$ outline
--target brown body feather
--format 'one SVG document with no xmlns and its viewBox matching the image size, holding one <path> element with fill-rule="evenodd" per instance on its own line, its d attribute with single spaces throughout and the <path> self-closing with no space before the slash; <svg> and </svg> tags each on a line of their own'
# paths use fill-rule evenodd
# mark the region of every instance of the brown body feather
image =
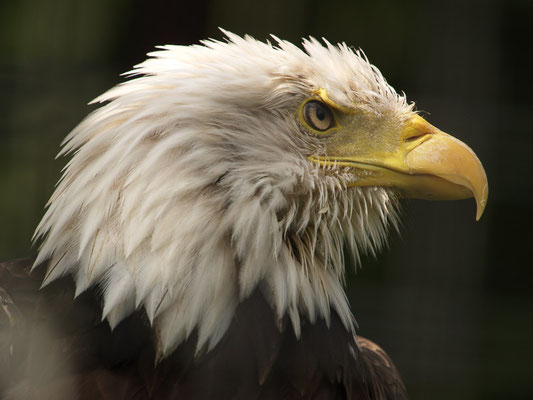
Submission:
<svg viewBox="0 0 533 400">
<path fill-rule="evenodd" d="M 74 286 L 70 278 L 62 278 L 39 291 L 45 268 L 38 268 L 30 274 L 31 259 L 0 262 L 0 399 L 106 399 L 262 399 L 406 399 L 405 389 L 396 369 L 384 351 L 373 343 L 360 337 L 356 340 L 344 327 L 334 312 L 329 326 L 322 320 L 303 324 L 301 337 L 297 340 L 288 321 L 276 322 L 275 315 L 259 289 L 241 304 L 225 336 L 212 351 L 194 356 L 196 337 L 190 337 L 170 356 L 156 364 L 154 350 L 157 340 L 143 312 L 138 311 L 126 319 L 113 332 L 101 317 L 100 295 L 95 287 L 74 299 Z"/>
</svg>

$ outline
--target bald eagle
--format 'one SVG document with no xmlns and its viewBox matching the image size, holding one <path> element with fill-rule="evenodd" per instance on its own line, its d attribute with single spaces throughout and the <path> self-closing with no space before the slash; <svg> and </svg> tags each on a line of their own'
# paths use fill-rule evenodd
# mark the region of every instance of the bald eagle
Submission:
<svg viewBox="0 0 533 400">
<path fill-rule="evenodd" d="M 196 46 L 163 46 L 127 75 L 131 78 L 93 101 L 102 104 L 66 137 L 60 155 L 72 155 L 34 235 L 40 246 L 35 260 L 16 260 L 0 264 L 0 395 L 10 399 L 406 399 L 405 388 L 393 363 L 379 346 L 355 334 L 355 321 L 343 288 L 346 256 L 357 263 L 361 253 L 376 253 L 386 240 L 387 229 L 397 227 L 399 198 L 456 199 L 475 197 L 478 220 L 486 204 L 489 189 L 482 165 L 469 147 L 429 124 L 414 111 L 414 105 L 391 87 L 361 51 L 312 39 L 302 41 L 303 49 L 273 36 L 273 44 L 225 32 L 226 41 L 207 40 Z"/>
</svg>

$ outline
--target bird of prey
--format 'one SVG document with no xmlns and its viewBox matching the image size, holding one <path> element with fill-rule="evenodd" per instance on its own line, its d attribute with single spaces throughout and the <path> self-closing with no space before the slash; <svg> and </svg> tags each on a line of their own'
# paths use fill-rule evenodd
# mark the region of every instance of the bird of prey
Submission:
<svg viewBox="0 0 533 400">
<path fill-rule="evenodd" d="M 449 199 L 476 198 L 478 220 L 484 210 L 488 194 L 487 180 L 480 161 L 467 145 L 427 123 L 402 94 L 398 94 L 362 53 L 345 45 L 304 39 L 301 48 L 273 36 L 272 43 L 227 33 L 224 41 L 208 40 L 193 46 L 164 46 L 126 75 L 130 78 L 93 101 L 102 104 L 66 137 L 60 155 L 72 155 L 33 238 L 40 243 L 37 258 L 0 263 L 0 398 L 9 399 L 401 399 L 407 396 L 399 374 L 384 350 L 355 333 L 355 321 L 343 288 L 347 256 L 357 263 L 361 253 L 375 253 L 385 242 L 388 229 L 397 227 L 400 198 Z"/>
</svg>

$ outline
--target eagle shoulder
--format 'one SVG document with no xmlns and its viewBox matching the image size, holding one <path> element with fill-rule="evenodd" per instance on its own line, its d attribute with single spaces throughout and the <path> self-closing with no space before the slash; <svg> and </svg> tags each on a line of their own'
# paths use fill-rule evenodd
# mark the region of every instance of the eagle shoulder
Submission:
<svg viewBox="0 0 533 400">
<path fill-rule="evenodd" d="M 75 288 L 70 277 L 62 278 L 39 290 L 45 270 L 39 267 L 31 271 L 32 259 L 24 259 L 0 263 L 0 397 L 11 399 L 183 399 L 354 399 L 406 399 L 405 389 L 396 368 L 383 350 L 372 342 L 348 331 L 336 313 L 332 311 L 330 320 L 303 321 L 300 336 L 296 336 L 288 317 L 278 320 L 264 293 L 259 288 L 239 305 L 228 330 L 220 342 L 210 351 L 196 352 L 197 337 L 195 332 L 167 358 L 156 363 L 157 334 L 150 325 L 144 311 L 137 311 L 111 330 L 107 322 L 101 320 L 101 295 L 96 287 L 74 298 Z"/>
</svg>

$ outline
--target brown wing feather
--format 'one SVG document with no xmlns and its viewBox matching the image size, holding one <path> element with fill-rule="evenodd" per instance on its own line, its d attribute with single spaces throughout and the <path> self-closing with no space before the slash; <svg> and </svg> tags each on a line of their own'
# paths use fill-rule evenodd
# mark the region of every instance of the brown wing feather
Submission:
<svg viewBox="0 0 533 400">
<path fill-rule="evenodd" d="M 373 342 L 363 337 L 359 336 L 357 339 L 360 351 L 360 361 L 359 366 L 362 375 L 366 375 L 366 381 L 369 392 L 369 397 L 373 399 L 407 399 L 406 390 L 400 375 L 392 361 L 383 349 Z"/>
<path fill-rule="evenodd" d="M 92 288 L 74 300 L 74 286 L 69 278 L 61 279 L 39 291 L 44 269 L 39 268 L 30 274 L 31 259 L 0 263 L 0 398 L 19 399 L 141 400 L 146 399 L 261 399 L 405 399 L 405 389 L 395 367 L 381 348 L 366 339 L 354 337 L 346 331 L 339 318 L 333 313 L 329 326 L 322 320 L 313 324 L 303 321 L 301 337 L 296 338 L 288 320 L 276 321 L 273 311 L 259 289 L 240 305 L 226 335 L 212 351 L 194 357 L 196 338 L 192 336 L 169 357 L 156 365 L 154 347 L 155 338 L 144 313 L 140 311 L 127 318 L 113 332 L 102 319 L 98 291 Z"/>
</svg>

